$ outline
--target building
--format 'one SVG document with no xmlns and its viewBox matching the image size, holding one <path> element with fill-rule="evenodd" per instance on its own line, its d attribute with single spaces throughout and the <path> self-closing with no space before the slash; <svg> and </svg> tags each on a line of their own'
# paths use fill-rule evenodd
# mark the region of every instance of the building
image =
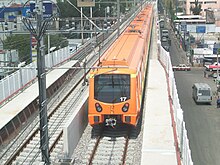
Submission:
<svg viewBox="0 0 220 165">
<path fill-rule="evenodd" d="M 215 23 L 217 27 L 220 27 L 220 0 L 198 0 L 198 3 L 201 4 L 201 8 L 202 10 L 200 14 L 201 16 L 206 18 L 206 23 Z M 195 7 L 195 0 L 179 0 L 178 2 L 178 6 L 182 8 L 183 8 L 183 14 L 187 15 L 191 15 L 193 14 L 191 10 L 190 9 L 191 7 Z"/>
<path fill-rule="evenodd" d="M 12 4 L 21 4 L 21 5 L 25 4 L 28 0 L 9 0 L 11 1 L 7 0 L 0 0 L 0 7 L 8 7 Z M 56 0 L 52 0 L 50 1 L 56 3 Z M 31 0 L 34 1 L 36 0 Z"/>
<path fill-rule="evenodd" d="M 198 0 L 199 4 L 201 4 L 201 10 L 202 8 L 201 14 L 202 16 L 206 16 L 206 11 L 207 9 L 215 11 L 216 10 L 220 9 L 220 1 L 218 0 Z M 185 10 L 186 14 L 192 14 L 192 13 L 190 9 L 190 8 L 195 6 L 195 0 L 185 0 Z"/>
</svg>

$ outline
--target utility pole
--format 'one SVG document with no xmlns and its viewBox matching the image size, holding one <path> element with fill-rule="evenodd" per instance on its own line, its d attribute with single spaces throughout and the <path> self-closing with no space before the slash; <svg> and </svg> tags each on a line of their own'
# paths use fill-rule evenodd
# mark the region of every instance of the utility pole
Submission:
<svg viewBox="0 0 220 165">
<path fill-rule="evenodd" d="M 83 11 L 82 13 L 83 9 L 81 6 L 80 10 L 81 8 L 80 12 L 81 10 L 80 14 L 81 12 L 81 32 L 82 30 L 81 35 L 81 43 L 83 46 L 84 42 L 84 38 L 83 34 L 84 36 L 83 29 L 84 31 L 83 20 Z"/>
<path fill-rule="evenodd" d="M 217 54 L 217 76 L 216 80 L 217 92 L 217 96 L 220 89 L 220 85 L 219 87 L 220 84 L 219 75 L 219 57 L 218 57 L 220 53 L 220 49 L 218 47 Z"/>
<path fill-rule="evenodd" d="M 39 92 L 39 96 L 40 124 L 40 147 L 42 155 L 42 161 L 46 163 L 48 165 L 50 164 L 49 153 L 49 147 L 48 128 L 47 108 L 46 88 L 46 81 L 45 62 L 45 56 L 44 47 L 42 30 L 43 26 L 42 24 L 43 20 L 43 1 L 41 0 L 36 0 L 35 8 L 37 13 L 37 64 L 38 76 Z M 38 5 L 38 10 L 37 8 Z"/>
<path fill-rule="evenodd" d="M 32 18 L 27 17 L 27 18 L 23 17 L 22 21 L 26 27 L 35 38 L 37 41 L 37 69 L 38 73 L 37 75 L 38 79 L 39 91 L 39 108 L 40 128 L 40 146 L 42 158 L 42 160 L 46 165 L 50 165 L 49 151 L 49 147 L 48 126 L 47 107 L 46 86 L 46 82 L 45 61 L 45 55 L 43 39 L 44 35 L 49 24 L 49 21 L 51 21 L 52 16 L 49 18 L 43 18 L 43 0 L 35 0 L 35 8 L 32 14 Z M 35 17 L 36 19 L 37 27 L 33 26 L 32 20 L 33 22 Z"/>
<path fill-rule="evenodd" d="M 117 25 L 117 34 L 119 38 L 120 32 L 120 2 L 121 1 L 117 0 L 117 20 L 118 18 Z"/>
</svg>

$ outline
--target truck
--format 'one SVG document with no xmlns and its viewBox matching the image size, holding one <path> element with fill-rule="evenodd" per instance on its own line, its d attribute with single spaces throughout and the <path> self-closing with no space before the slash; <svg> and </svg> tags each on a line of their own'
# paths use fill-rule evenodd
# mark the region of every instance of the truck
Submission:
<svg viewBox="0 0 220 165">
<path fill-rule="evenodd" d="M 192 87 L 192 96 L 193 98 L 196 103 L 207 103 L 211 104 L 212 100 L 212 92 L 211 88 L 208 84 L 204 83 L 194 83 Z"/>
</svg>

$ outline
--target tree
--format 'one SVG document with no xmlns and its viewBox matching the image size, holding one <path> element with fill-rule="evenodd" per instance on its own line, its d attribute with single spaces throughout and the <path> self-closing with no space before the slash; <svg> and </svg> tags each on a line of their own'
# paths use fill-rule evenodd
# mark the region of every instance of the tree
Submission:
<svg viewBox="0 0 220 165">
<path fill-rule="evenodd" d="M 58 1 L 57 4 L 59 8 L 60 12 L 60 18 L 76 17 L 80 17 L 80 13 L 71 5 L 66 1 L 62 2 L 63 1 Z M 70 1 L 73 5 L 77 6 L 77 1 L 75 0 L 70 0 Z"/>
<path fill-rule="evenodd" d="M 30 62 L 30 50 L 31 52 L 30 47 L 30 35 L 26 34 L 27 35 L 21 34 L 16 34 L 18 35 L 11 34 L 13 35 L 7 36 L 7 39 L 3 41 L 4 50 L 5 49 L 9 49 L 8 50 L 14 49 L 18 50 L 19 58 L 20 61 L 25 61 Z"/>
<path fill-rule="evenodd" d="M 195 0 L 195 7 L 192 7 L 191 5 L 190 10 L 192 11 L 194 15 L 199 15 L 202 10 L 201 8 L 201 4 L 199 4 L 198 0 Z"/>
<path fill-rule="evenodd" d="M 172 22 L 175 18 L 175 13 L 174 13 L 172 1 L 170 1 L 169 4 L 169 11 Z"/>
<path fill-rule="evenodd" d="M 57 0 L 57 4 L 59 8 L 60 12 L 60 18 L 78 17 L 80 17 L 80 12 L 76 10 L 73 6 L 68 3 L 67 1 Z M 105 15 L 105 9 L 108 5 L 110 7 L 111 13 L 114 11 L 112 11 L 115 6 L 116 9 L 116 4 L 111 2 L 116 2 L 116 0 L 112 0 L 114 1 L 109 1 L 110 3 L 103 3 L 100 1 L 99 1 L 95 3 L 95 7 L 93 7 L 93 17 L 104 17 Z M 83 7 L 83 12 L 86 16 L 90 16 L 90 11 L 89 7 Z M 120 10 L 123 14 L 125 12 L 126 4 L 127 3 L 120 3 Z M 77 7 L 77 0 L 70 0 L 71 3 Z M 103 1 L 103 2 L 107 2 L 108 1 Z M 80 7 L 77 8 L 80 10 Z"/>
<path fill-rule="evenodd" d="M 8 36 L 6 40 L 3 41 L 4 49 L 8 49 L 9 50 L 14 49 L 18 50 L 19 60 L 19 61 L 23 62 L 24 60 L 26 63 L 30 63 L 31 62 L 31 58 L 30 54 L 31 50 L 31 38 L 29 34 L 14 34 L 9 36 Z M 50 38 L 50 47 L 56 47 L 57 49 L 65 47 L 69 44 L 68 43 L 67 39 L 60 34 L 56 35 L 51 35 Z M 44 37 L 45 49 L 45 51 L 46 55 L 48 51 L 47 48 L 48 48 L 47 41 L 47 36 Z"/>
</svg>

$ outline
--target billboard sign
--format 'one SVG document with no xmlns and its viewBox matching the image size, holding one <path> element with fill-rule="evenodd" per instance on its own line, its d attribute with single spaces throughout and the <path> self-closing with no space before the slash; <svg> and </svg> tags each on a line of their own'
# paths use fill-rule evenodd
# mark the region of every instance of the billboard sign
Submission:
<svg viewBox="0 0 220 165">
<path fill-rule="evenodd" d="M 196 33 L 206 33 L 206 26 L 196 26 Z"/>
<path fill-rule="evenodd" d="M 77 7 L 95 7 L 95 0 L 77 0 Z"/>
<path fill-rule="evenodd" d="M 48 18 L 52 17 L 53 11 L 53 4 L 49 1 L 43 1 L 43 18 Z M 35 1 L 31 1 L 30 4 L 30 12 L 33 13 L 35 8 Z"/>
</svg>

